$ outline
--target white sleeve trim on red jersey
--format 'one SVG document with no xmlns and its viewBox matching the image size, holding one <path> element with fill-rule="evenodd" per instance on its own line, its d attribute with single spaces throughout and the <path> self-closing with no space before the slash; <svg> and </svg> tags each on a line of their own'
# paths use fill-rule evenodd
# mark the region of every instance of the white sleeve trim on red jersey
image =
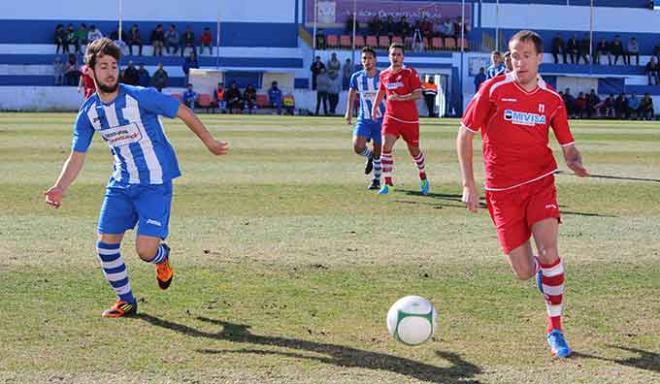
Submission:
<svg viewBox="0 0 660 384">
<path fill-rule="evenodd" d="M 575 144 L 575 141 L 571 141 L 573 142 L 570 142 L 566 144 L 560 144 L 562 148 L 563 147 L 567 147 Z"/>
<path fill-rule="evenodd" d="M 515 81 L 515 79 L 513 75 L 513 72 L 510 72 L 500 81 L 493 83 L 489 91 L 489 96 L 493 96 L 492 95 L 496 88 L 502 85 Z"/>
<path fill-rule="evenodd" d="M 470 128 L 469 128 L 463 124 L 461 124 L 461 128 L 462 128 L 468 131 L 473 134 L 478 134 L 478 131 L 474 130 Z"/>
</svg>

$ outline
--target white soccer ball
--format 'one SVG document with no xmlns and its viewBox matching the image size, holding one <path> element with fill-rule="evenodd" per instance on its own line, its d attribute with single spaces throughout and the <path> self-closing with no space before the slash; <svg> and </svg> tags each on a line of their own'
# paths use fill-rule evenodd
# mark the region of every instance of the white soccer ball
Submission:
<svg viewBox="0 0 660 384">
<path fill-rule="evenodd" d="M 425 342 L 431 338 L 435 331 L 437 323 L 437 313 L 435 308 L 429 300 L 419 296 L 407 296 L 400 299 L 393 304 L 389 310 L 387 316 L 387 325 L 389 333 L 398 341 L 404 344 L 411 346 L 419 345 Z"/>
</svg>

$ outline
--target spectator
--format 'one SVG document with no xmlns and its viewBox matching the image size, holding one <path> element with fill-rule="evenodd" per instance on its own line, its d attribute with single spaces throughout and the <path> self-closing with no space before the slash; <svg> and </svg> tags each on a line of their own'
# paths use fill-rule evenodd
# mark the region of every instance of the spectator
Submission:
<svg viewBox="0 0 660 384">
<path fill-rule="evenodd" d="M 505 73 L 508 73 L 513 71 L 512 59 L 511 58 L 511 53 L 510 51 L 506 51 L 503 56 L 503 60 L 506 68 Z"/>
<path fill-rule="evenodd" d="M 84 48 L 88 43 L 88 31 L 87 27 L 85 23 L 81 23 L 79 27 L 76 31 L 76 37 L 78 44 L 76 49 L 76 53 L 83 52 L 83 54 L 85 50 Z"/>
<path fill-rule="evenodd" d="M 597 64 L 601 64 L 600 60 L 602 55 L 607 55 L 608 65 L 612 65 L 612 62 L 610 52 L 610 44 L 603 38 L 602 37 L 600 41 L 596 47 L 594 57 L 594 62 Z"/>
<path fill-rule="evenodd" d="M 154 29 L 151 34 L 150 39 L 153 49 L 153 56 L 162 56 L 163 48 L 165 44 L 165 34 L 162 25 L 158 24 Z"/>
<path fill-rule="evenodd" d="M 137 24 L 133 24 L 129 31 L 128 36 L 128 42 L 129 52 L 132 57 L 133 53 L 133 46 L 136 45 L 139 47 L 139 53 L 138 51 L 139 56 L 142 56 L 143 46 L 142 39 L 140 33 L 139 28 Z"/>
<path fill-rule="evenodd" d="M 326 45 L 325 39 L 325 35 L 322 29 L 318 29 L 320 30 L 317 30 L 315 41 L 316 41 L 316 49 L 319 50 L 324 50 Z"/>
<path fill-rule="evenodd" d="M 631 60 L 632 56 L 636 56 L 636 65 L 639 66 L 640 55 L 639 54 L 639 44 L 636 39 L 635 37 L 631 37 L 628 42 L 627 45 L 627 52 L 626 50 L 628 65 L 632 65 L 632 61 Z"/>
<path fill-rule="evenodd" d="M 278 86 L 277 81 L 272 81 L 271 87 L 268 91 L 269 102 L 272 107 L 276 108 L 278 116 L 282 114 L 282 93 Z"/>
<path fill-rule="evenodd" d="M 428 81 L 422 84 L 422 92 L 423 96 L 427 109 L 428 113 L 428 117 L 435 117 L 435 111 L 436 99 L 438 92 L 438 88 L 434 81 L 433 76 L 428 76 Z"/>
<path fill-rule="evenodd" d="M 166 88 L 168 84 L 168 74 L 164 68 L 162 63 L 159 63 L 157 69 L 154 73 L 151 80 L 154 87 L 160 92 L 162 92 L 162 89 Z"/>
<path fill-rule="evenodd" d="M 396 25 L 393 19 L 392 15 L 388 15 L 385 22 L 384 23 L 384 27 L 382 32 L 388 36 L 390 41 L 389 40 L 390 44 L 392 39 L 396 31 Z"/>
<path fill-rule="evenodd" d="M 407 20 L 406 16 L 401 16 L 397 26 L 398 32 L 398 36 L 405 37 L 403 38 L 412 36 L 410 24 L 407 21 Z"/>
<path fill-rule="evenodd" d="M 103 33 L 94 25 L 90 25 L 90 26 L 87 38 L 87 42 L 90 43 L 94 41 L 103 37 Z"/>
<path fill-rule="evenodd" d="M 139 85 L 139 77 L 138 72 L 133 62 L 129 61 L 127 66 L 124 70 L 122 76 L 122 83 L 130 85 Z"/>
<path fill-rule="evenodd" d="M 601 117 L 608 118 L 615 118 L 614 96 L 615 95 L 611 94 L 597 105 L 596 104 L 596 109 Z"/>
<path fill-rule="evenodd" d="M 64 79 L 65 71 L 66 67 L 60 56 L 56 56 L 54 60 L 53 65 L 54 81 L 55 85 L 64 85 Z"/>
<path fill-rule="evenodd" d="M 120 38 L 118 30 L 114 30 L 110 35 L 110 39 L 114 41 L 120 48 L 126 46 L 126 43 L 128 39 L 128 36 L 124 29 L 121 33 L 121 38 Z"/>
<path fill-rule="evenodd" d="M 341 64 L 340 62 L 337 58 L 337 56 L 335 52 L 333 52 L 330 59 L 327 64 L 327 72 L 328 76 L 332 76 L 337 75 L 341 68 Z"/>
<path fill-rule="evenodd" d="M 149 73 L 145 67 L 144 68 L 144 63 L 140 63 L 139 65 L 138 74 L 138 84 L 143 87 L 149 87 L 151 83 L 151 78 Z"/>
<path fill-rule="evenodd" d="M 589 60 L 591 47 L 591 41 L 590 37 L 588 33 L 586 33 L 583 38 L 579 41 L 578 52 L 577 63 L 578 65 L 581 57 L 584 60 L 585 64 L 589 64 Z"/>
<path fill-rule="evenodd" d="M 620 93 L 620 95 L 615 99 L 614 104 L 615 111 L 616 115 L 616 118 L 621 119 L 627 119 L 628 117 L 628 101 L 624 93 Z"/>
<path fill-rule="evenodd" d="M 651 56 L 650 60 L 645 67 L 645 71 L 647 75 L 648 79 L 648 85 L 656 85 L 660 84 L 660 67 L 655 57 Z"/>
<path fill-rule="evenodd" d="M 312 74 L 312 90 L 316 90 L 317 88 L 317 77 L 319 73 L 323 70 L 325 71 L 325 65 L 321 60 L 320 56 L 316 56 L 314 63 L 311 65 L 310 70 Z"/>
<path fill-rule="evenodd" d="M 65 43 L 67 46 L 67 52 L 71 52 L 69 45 L 73 45 L 73 48 L 74 46 L 73 52 L 78 53 L 80 50 L 80 45 L 79 45 L 75 29 L 74 30 L 73 24 L 68 24 L 66 31 L 66 38 Z"/>
<path fill-rule="evenodd" d="M 587 115 L 587 100 L 583 92 L 579 92 L 578 96 L 575 102 L 575 111 L 576 117 L 581 119 L 586 117 Z"/>
<path fill-rule="evenodd" d="M 633 92 L 628 100 L 628 115 L 631 119 L 634 115 L 635 120 L 636 119 L 640 116 L 639 112 L 640 104 L 640 100 Z"/>
<path fill-rule="evenodd" d="M 644 119 L 650 120 L 654 120 L 655 116 L 652 97 L 651 98 L 649 93 L 645 93 L 643 97 L 640 101 L 640 106 L 638 110 L 639 112 L 639 116 Z"/>
<path fill-rule="evenodd" d="M 189 73 L 191 68 L 199 68 L 196 51 L 193 49 L 191 52 L 190 56 L 186 57 L 182 66 L 182 69 L 186 77 L 186 82 L 189 82 Z"/>
<path fill-rule="evenodd" d="M 193 31 L 192 30 L 191 26 L 187 26 L 181 38 L 182 45 L 181 48 L 181 57 L 183 57 L 185 52 L 186 48 L 191 48 L 192 52 L 196 52 L 195 39 L 195 35 Z"/>
<path fill-rule="evenodd" d="M 342 84 L 342 80 L 338 72 L 328 73 L 329 82 L 328 93 L 328 99 L 330 114 L 334 116 L 336 114 L 336 110 L 339 100 L 339 94 L 341 91 Z"/>
<path fill-rule="evenodd" d="M 201 56 L 204 52 L 204 48 L 208 48 L 209 54 L 210 55 L 214 54 L 213 53 L 212 48 L 213 38 L 210 27 L 205 27 L 203 32 L 200 38 L 200 54 Z"/>
<path fill-rule="evenodd" d="M 243 102 L 241 93 L 235 81 L 230 84 L 230 88 L 225 93 L 229 111 L 230 114 L 234 114 L 234 110 L 242 111 L 243 107 Z"/>
<path fill-rule="evenodd" d="M 345 26 L 344 33 L 347 35 L 352 35 L 354 26 L 354 19 L 352 14 L 350 14 L 348 18 L 347 18 L 345 22 Z M 359 23 L 356 23 L 356 29 L 359 28 Z"/>
<path fill-rule="evenodd" d="M 180 40 L 179 35 L 174 24 L 171 24 L 168 30 L 165 34 L 165 45 L 167 54 L 171 54 L 176 55 L 179 49 Z M 170 52 L 170 48 L 172 48 L 172 52 Z"/>
<path fill-rule="evenodd" d="M 72 53 L 68 55 L 68 59 L 65 68 L 65 81 L 66 85 L 71 86 L 77 86 L 79 83 L 80 72 L 78 68 L 76 55 Z"/>
<path fill-rule="evenodd" d="M 328 115 L 328 104 L 327 106 L 328 98 L 328 91 L 330 87 L 330 80 L 326 72 L 325 68 L 322 68 L 317 77 L 317 99 L 315 115 L 319 115 L 319 109 L 322 103 L 323 107 L 324 115 Z"/>
<path fill-rule="evenodd" d="M 255 88 L 254 88 L 252 84 L 248 84 L 244 92 L 245 106 L 248 112 L 248 114 L 252 114 L 254 109 L 256 105 L 257 92 Z"/>
<path fill-rule="evenodd" d="M 558 55 L 561 54 L 563 59 L 563 64 L 567 64 L 567 60 L 566 49 L 565 43 L 559 32 L 553 39 L 551 45 L 552 53 L 555 65 L 559 63 Z"/>
<path fill-rule="evenodd" d="M 506 71 L 506 67 L 503 61 L 501 53 L 498 51 L 493 51 L 491 54 L 491 64 L 488 68 L 486 74 L 488 79 L 498 76 Z"/>
<path fill-rule="evenodd" d="M 579 64 L 579 45 L 576 34 L 572 34 L 574 35 L 568 40 L 567 44 L 566 49 L 570 58 L 571 64 Z"/>
<path fill-rule="evenodd" d="M 613 64 L 617 66 L 618 58 L 622 57 L 624 63 L 624 65 L 626 61 L 622 44 L 620 40 L 620 36 L 616 35 L 613 42 L 611 43 L 610 48 L 610 53 L 613 55 L 614 59 Z"/>
<path fill-rule="evenodd" d="M 350 58 L 347 58 L 343 66 L 342 73 L 343 73 L 342 78 L 342 90 L 348 90 L 349 86 L 350 79 L 354 71 L 353 64 Z"/>
<path fill-rule="evenodd" d="M 67 54 L 69 49 L 67 42 L 66 35 L 66 31 L 61 23 L 56 26 L 54 34 L 54 41 L 56 45 L 56 54 L 60 53 L 60 47 L 63 55 L 66 51 Z"/>
<path fill-rule="evenodd" d="M 477 93 L 479 89 L 481 84 L 487 80 L 487 76 L 486 76 L 484 67 L 480 67 L 479 72 L 475 77 L 474 81 L 475 89 L 475 93 Z"/>
<path fill-rule="evenodd" d="M 197 100 L 198 96 L 197 92 L 194 91 L 193 88 L 192 84 L 188 83 L 187 85 L 187 89 L 183 94 L 182 99 L 183 97 L 183 103 L 190 108 L 194 110 L 195 104 Z"/>
<path fill-rule="evenodd" d="M 575 116 L 575 98 L 571 95 L 570 90 L 570 88 L 566 88 L 563 94 L 563 97 L 569 118 Z"/>
<path fill-rule="evenodd" d="M 219 82 L 215 90 L 213 95 L 215 104 L 217 105 L 220 110 L 221 113 L 226 113 L 225 89 L 223 82 Z"/>
<path fill-rule="evenodd" d="M 587 118 L 592 118 L 595 114 L 596 116 L 596 106 L 600 103 L 600 99 L 597 94 L 596 94 L 594 89 L 591 89 L 590 93 L 586 95 L 587 107 Z"/>
</svg>

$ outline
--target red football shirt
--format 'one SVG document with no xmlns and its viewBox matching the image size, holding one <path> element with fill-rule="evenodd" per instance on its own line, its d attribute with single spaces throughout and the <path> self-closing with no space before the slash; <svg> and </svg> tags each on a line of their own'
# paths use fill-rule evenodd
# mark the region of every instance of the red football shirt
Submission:
<svg viewBox="0 0 660 384">
<path fill-rule="evenodd" d="M 499 190 L 512 188 L 543 177 L 556 171 L 557 164 L 548 143 L 548 131 L 551 126 L 559 143 L 563 146 L 572 144 L 574 140 L 569 127 L 565 105 L 560 95 L 539 77 L 538 88 L 528 93 L 514 81 L 513 73 L 498 76 L 483 83 L 478 92 L 469 103 L 461 122 L 463 127 L 474 133 L 482 131 L 483 153 L 486 175 L 485 185 L 487 190 Z"/>
<path fill-rule="evenodd" d="M 81 77 L 83 82 L 84 94 L 84 98 L 86 99 L 92 95 L 96 90 L 95 86 L 94 81 L 91 75 L 91 69 L 87 65 L 81 66 Z"/>
<path fill-rule="evenodd" d="M 380 90 L 386 91 L 387 98 L 386 105 L 385 119 L 390 118 L 403 122 L 414 123 L 419 121 L 416 103 L 414 100 L 406 101 L 390 101 L 389 97 L 394 94 L 404 96 L 410 94 L 414 91 L 421 88 L 421 83 L 416 71 L 412 68 L 408 67 L 402 67 L 398 72 L 393 72 L 391 67 L 380 73 Z"/>
</svg>

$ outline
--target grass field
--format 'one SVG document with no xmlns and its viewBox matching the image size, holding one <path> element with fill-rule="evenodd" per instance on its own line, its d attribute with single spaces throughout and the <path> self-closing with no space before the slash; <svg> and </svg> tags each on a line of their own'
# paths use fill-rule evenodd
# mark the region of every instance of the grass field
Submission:
<svg viewBox="0 0 660 384">
<path fill-rule="evenodd" d="M 416 172 L 400 143 L 395 154 L 397 193 L 384 199 L 368 191 L 362 161 L 351 153 L 351 130 L 338 118 L 301 118 L 203 115 L 203 119 L 216 135 L 230 141 L 232 149 L 229 156 L 214 159 L 180 122 L 166 121 L 168 135 L 176 147 L 184 176 L 177 180 L 169 240 L 176 274 L 172 287 L 164 293 L 157 288 L 153 268 L 135 257 L 132 233 L 122 248 L 142 314 L 136 319 L 104 320 L 99 315 L 115 298 L 102 276 L 94 251 L 96 223 L 105 183 L 111 172 L 111 157 L 102 141 L 96 137 L 85 168 L 59 210 L 49 209 L 40 194 L 53 183 L 69 150 L 74 114 L 0 114 L 0 383 L 88 383 L 93 382 L 156 383 L 660 383 L 660 123 L 652 122 L 575 121 L 573 130 L 590 172 L 620 179 L 582 179 L 566 174 L 556 176 L 564 223 L 561 228 L 560 251 L 567 265 L 566 334 L 576 354 L 565 362 L 551 359 L 544 339 L 545 306 L 533 283 L 516 281 L 499 250 L 494 229 L 485 209 L 471 216 L 460 203 L 459 175 L 454 146 L 457 120 L 425 121 L 422 126 L 422 147 L 426 150 L 433 193 L 426 198 L 417 194 Z M 395 300 L 410 293 L 429 297 L 439 310 L 439 329 L 433 341 L 413 349 L 394 342 L 386 331 L 385 314 Z M 478 178 L 482 180 L 481 155 L 476 156 Z"/>
</svg>

